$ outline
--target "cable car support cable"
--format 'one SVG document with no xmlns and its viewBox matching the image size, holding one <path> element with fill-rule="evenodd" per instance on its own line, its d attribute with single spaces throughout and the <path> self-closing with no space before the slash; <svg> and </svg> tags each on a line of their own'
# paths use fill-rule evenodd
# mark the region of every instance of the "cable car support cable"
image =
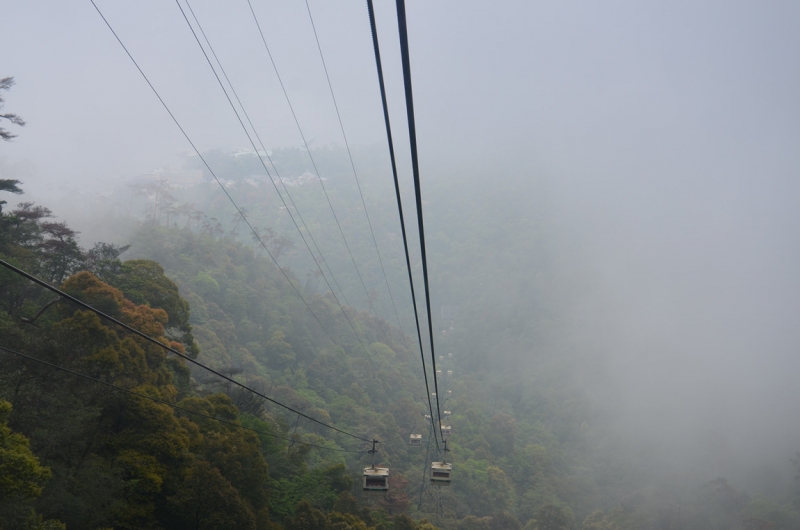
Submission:
<svg viewBox="0 0 800 530">
<path fill-rule="evenodd" d="M 345 435 L 372 444 L 372 440 L 353 434 L 321 421 L 265 395 L 227 376 L 175 349 L 103 312 L 30 274 L 1 259 L 0 265 L 53 292 L 65 299 L 96 314 L 102 318 L 119 326 L 147 341 L 152 343 L 177 356 L 257 396 L 320 425 Z"/>
<path fill-rule="evenodd" d="M 334 93 L 314 21 L 308 0 L 305 0 L 305 2 L 322 64 L 342 135 L 351 165 L 370 232 L 390 299 L 401 333 L 404 342 L 405 344 L 405 335 L 389 284 L 381 254 L 377 242 L 360 183 L 347 137 L 345 131 L 337 102 Z M 409 349 L 407 343 L 405 348 Z"/>
<path fill-rule="evenodd" d="M 359 343 L 366 354 L 374 375 L 377 377 L 377 368 L 369 351 L 353 325 L 353 319 L 364 334 L 363 327 L 354 313 L 352 321 L 344 308 L 331 285 L 328 281 L 323 270 L 309 246 L 299 226 L 277 187 L 268 169 L 259 154 L 258 157 L 277 193 L 302 239 L 331 293 Z M 280 181 L 277 168 L 265 148 L 247 112 L 206 34 L 202 26 L 188 1 L 185 0 L 191 14 L 230 88 L 242 111 Z M 193 35 L 225 95 L 229 103 L 253 148 L 258 155 L 257 149 L 212 63 L 178 0 L 175 1 L 178 6 Z M 342 289 L 339 285 L 301 214 L 285 185 L 281 179 L 282 185 L 288 198 L 305 228 L 323 263 L 327 268 L 344 301 L 349 307 L 353 307 L 348 301 Z M 388 397 L 396 404 L 398 403 L 387 387 L 383 379 L 379 378 Z M 381 329 L 388 340 L 388 335 L 379 320 Z M 332 342 L 337 343 L 329 334 Z M 404 333 L 402 339 L 405 343 Z"/>
<path fill-rule="evenodd" d="M 279 264 L 262 239 L 215 173 L 182 126 L 139 65 L 93 0 L 90 0 L 98 13 L 139 72 L 199 158 L 203 163 L 238 213 L 252 232 L 262 247 L 300 299 L 334 344 L 337 344 L 332 335 L 324 325 L 283 269 Z"/>
<path fill-rule="evenodd" d="M 330 290 L 336 302 L 339 306 L 354 334 L 363 348 L 369 356 L 369 352 L 361 338 L 356 331 L 350 317 L 344 309 L 335 292 L 330 284 L 321 267 L 304 236 L 300 228 L 282 196 L 278 190 L 277 186 L 274 182 L 268 169 L 262 158 L 258 156 L 259 160 L 264 168 L 278 195 L 282 201 L 305 245 L 311 255 Z M 178 6 L 197 43 L 200 48 L 214 75 L 223 91 L 224 94 L 239 122 L 249 140 L 251 145 L 254 150 L 258 154 L 257 148 L 255 144 L 230 97 L 221 79 L 217 73 L 210 58 L 206 52 L 195 30 L 191 24 L 183 8 L 178 0 L 175 1 Z M 199 23 L 195 17 L 197 24 L 208 44 L 209 48 L 216 59 L 216 55 Z M 333 275 L 332 271 L 328 268 L 329 272 L 338 288 L 338 283 Z M 318 247 L 317 248 L 318 252 L 320 252 L 320 257 L 324 263 L 324 258 Z M 309 234 L 309 238 L 312 236 L 306 224 L 306 229 Z M 191 11 L 191 7 L 187 1 L 187 5 Z M 220 68 L 224 73 L 221 63 L 220 64 Z M 345 295 L 339 286 L 342 295 Z M 245 108 L 242 105 L 243 113 Z M 232 92 L 233 88 L 231 84 Z M 297 211 L 296 205 L 295 210 Z M 194 17 L 193 10 L 192 13 Z M 346 298 L 345 301 L 347 303 Z"/>
<path fill-rule="evenodd" d="M 417 215 L 426 306 L 430 340 L 430 344 L 435 392 L 439 397 L 438 385 L 436 370 L 431 307 L 427 259 L 425 242 L 418 156 L 413 98 L 405 6 L 404 0 L 396 0 L 398 27 L 400 42 L 409 135 Z M 441 415 L 439 403 L 437 398 L 437 416 L 441 427 Z"/>
<path fill-rule="evenodd" d="M 265 146 L 246 109 L 225 70 L 191 5 L 185 0 L 191 14 L 222 73 L 254 134 L 267 158 L 293 208 L 306 231 L 323 264 L 327 269 L 335 285 L 339 290 L 346 304 L 352 306 L 345 297 L 344 293 L 311 232 L 309 227 L 295 203 L 275 164 Z M 306 247 L 309 251 L 325 281 L 335 298 L 335 293 L 327 279 L 314 254 L 309 247 L 302 232 L 272 177 L 269 170 L 264 163 L 260 160 L 277 193 L 299 233 Z M 259 152 L 254 146 L 257 156 L 261 159 Z"/>
<path fill-rule="evenodd" d="M 300 299 L 333 343 L 337 343 L 330 332 L 322 323 L 319 318 L 302 295 L 272 254 L 247 218 L 217 176 L 169 108 L 156 89 L 122 41 L 94 1 L 90 0 L 94 7 L 116 39 L 153 92 L 202 162 L 211 174 L 241 217 L 269 256 Z M 346 312 L 337 298 L 338 304 L 348 322 L 356 337 L 366 352 L 371 365 L 375 369 L 374 365 L 367 349 L 360 337 L 356 332 Z M 255 393 L 260 396 L 284 407 L 287 407 L 234 381 L 221 374 L 214 372 L 217 375 Z M 335 430 L 339 430 L 334 427 L 302 414 L 305 417 Z M 344 433 L 364 441 L 371 442 L 368 439 Z M 48 289 L 52 287 L 42 282 Z M 170 350 L 179 355 L 183 355 L 174 350 Z M 188 357 L 189 362 L 197 362 Z M 96 311 L 92 307 L 90 310 Z M 336 299 L 335 292 L 333 297 Z"/>
<path fill-rule="evenodd" d="M 381 97 L 389 151 L 402 236 L 409 282 L 421 357 L 427 397 L 431 419 L 431 426 L 435 422 L 434 417 L 423 346 L 418 311 L 411 267 L 409 250 L 400 190 L 390 119 L 388 108 L 377 29 L 372 0 L 367 0 L 369 18 Z M 434 438 L 438 449 L 438 440 L 434 431 Z"/>
<path fill-rule="evenodd" d="M 279 436 L 265 431 L 252 428 L 180 406 L 161 399 L 128 389 L 55 364 L 8 348 L 0 345 L 0 350 L 43 365 L 86 379 L 113 389 L 117 390 L 162 404 L 184 412 L 209 419 L 234 427 L 281 440 L 290 442 L 292 444 L 299 444 L 319 449 L 332 451 L 361 454 L 365 451 L 358 451 L 328 447 Z"/>
<path fill-rule="evenodd" d="M 338 218 L 320 174 L 317 166 L 309 147 L 290 99 L 271 53 L 262 29 L 254 10 L 252 6 L 251 0 L 247 0 L 249 6 L 263 43 L 280 85 L 310 160 L 313 166 L 326 199 L 347 251 L 349 255 L 373 313 L 377 316 L 371 297 L 358 267 Z M 385 329 L 383 334 L 386 335 Z"/>
</svg>

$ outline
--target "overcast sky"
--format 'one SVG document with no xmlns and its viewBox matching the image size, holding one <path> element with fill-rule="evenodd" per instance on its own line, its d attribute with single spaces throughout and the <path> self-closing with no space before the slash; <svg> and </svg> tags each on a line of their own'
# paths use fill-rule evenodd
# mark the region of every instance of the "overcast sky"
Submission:
<svg viewBox="0 0 800 530">
<path fill-rule="evenodd" d="M 423 1 L 407 2 L 422 178 L 457 178 L 461 171 L 483 171 L 493 179 L 544 178 L 558 229 L 582 246 L 601 287 L 585 299 L 585 323 L 602 350 L 616 352 L 614 371 L 628 393 L 628 405 L 636 418 L 655 417 L 666 424 L 696 425 L 713 416 L 723 432 L 790 455 L 798 429 L 797 396 L 800 236 L 797 208 L 800 191 L 800 3 L 793 1 Z M 60 193 L 81 182 L 129 178 L 179 160 L 190 148 L 89 2 L 30 1 L 6 3 L 1 21 L 0 76 L 16 76 L 17 85 L 6 95 L 6 109 L 28 120 L 16 141 L 0 144 L 4 167 L 19 170 L 27 190 L 45 196 Z M 249 146 L 174 1 L 96 2 L 199 149 Z M 245 1 L 215 2 L 196 0 L 191 4 L 268 147 L 300 146 L 300 139 Z M 347 133 L 353 144 L 383 147 L 383 128 L 365 2 L 309 0 Z M 315 146 L 342 142 L 303 0 L 253 1 L 253 5 L 306 135 Z M 378 21 L 399 152 L 406 153 L 399 58 L 393 2 L 377 0 Z M 753 441 L 776 425 L 783 425 L 785 438 Z M 688 416 L 701 399 L 705 412 Z"/>
<path fill-rule="evenodd" d="M 499 151 L 510 157 L 510 165 L 544 167 L 555 172 L 624 177 L 630 173 L 649 183 L 670 172 L 672 182 L 688 177 L 686 169 L 707 173 L 707 169 L 777 173 L 796 163 L 800 116 L 796 95 L 800 86 L 798 4 L 794 2 L 408 2 L 412 62 L 422 154 L 428 164 L 481 163 Z M 161 165 L 165 159 L 190 148 L 89 2 L 10 2 L 0 23 L 3 39 L 2 75 L 15 75 L 17 84 L 7 96 L 7 109 L 23 116 L 30 124 L 13 144 L 2 145 L 2 154 L 12 161 L 33 160 L 41 178 L 132 174 Z M 98 5 L 200 149 L 248 145 L 175 3 L 168 1 L 113 2 L 98 0 Z M 225 3 L 197 0 L 191 4 L 266 142 L 270 146 L 299 145 L 299 139 L 245 0 Z M 310 1 L 347 131 L 353 143 L 378 143 L 382 125 L 365 1 Z M 342 143 L 303 1 L 254 1 L 254 6 L 305 133 L 319 143 Z M 403 125 L 396 29 L 392 2 L 376 2 L 395 124 Z"/>
</svg>

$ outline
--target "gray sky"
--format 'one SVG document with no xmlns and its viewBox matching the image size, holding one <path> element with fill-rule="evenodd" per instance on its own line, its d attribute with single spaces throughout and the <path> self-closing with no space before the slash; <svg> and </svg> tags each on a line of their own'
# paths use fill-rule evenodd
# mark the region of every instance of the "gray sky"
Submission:
<svg viewBox="0 0 800 530">
<path fill-rule="evenodd" d="M 687 163 L 700 172 L 704 164 L 751 170 L 791 164 L 800 121 L 795 97 L 800 81 L 796 53 L 800 39 L 796 24 L 799 7 L 795 2 L 460 2 L 409 2 L 408 11 L 422 157 L 430 164 L 477 158 L 474 151 L 509 154 L 514 164 L 585 174 L 655 179 Z M 189 148 L 88 2 L 11 2 L 1 22 L 4 38 L 3 71 L 18 78 L 6 105 L 31 123 L 14 143 L 1 146 L 6 157 L 33 159 L 43 178 L 78 174 L 107 177 L 161 165 L 163 159 Z M 145 1 L 133 3 L 99 2 L 100 7 L 200 148 L 239 146 L 247 144 L 174 2 Z M 297 145 L 299 141 L 245 2 L 196 2 L 192 4 L 269 146 Z M 354 143 L 374 143 L 382 128 L 364 1 L 311 2 L 347 130 Z M 274 55 L 307 135 L 322 143 L 341 142 L 303 1 L 254 2 Z M 377 2 L 395 124 L 403 125 L 396 33 L 391 2 Z M 103 154 L 89 158 L 75 152 Z"/>
<path fill-rule="evenodd" d="M 423 178 L 455 179 L 466 169 L 496 179 L 541 178 L 547 182 L 556 227 L 581 249 L 598 285 L 576 309 L 576 332 L 612 359 L 608 371 L 619 392 L 613 398 L 634 424 L 646 425 L 655 438 L 673 428 L 716 429 L 735 443 L 782 455 L 792 453 L 798 433 L 797 396 L 800 235 L 797 211 L 800 171 L 800 3 L 792 1 L 411 2 L 407 4 Z M 4 40 L 0 76 L 15 75 L 17 84 L 7 95 L 6 109 L 29 121 L 14 142 L 0 145 L 6 167 L 34 167 L 22 180 L 34 196 L 53 197 L 80 182 L 128 178 L 177 161 L 188 146 L 88 1 L 84 2 L 12 2 L 5 6 L 0 28 Z M 97 2 L 200 149 L 246 147 L 247 143 L 174 2 Z M 310 2 L 347 132 L 353 144 L 383 146 L 383 126 L 364 1 Z M 301 143 L 245 3 L 197 1 L 192 4 L 268 146 L 292 146 Z M 254 5 L 305 132 L 317 144 L 342 143 L 303 1 L 255 1 Z M 378 1 L 378 18 L 399 152 L 406 153 L 394 3 Z"/>
</svg>

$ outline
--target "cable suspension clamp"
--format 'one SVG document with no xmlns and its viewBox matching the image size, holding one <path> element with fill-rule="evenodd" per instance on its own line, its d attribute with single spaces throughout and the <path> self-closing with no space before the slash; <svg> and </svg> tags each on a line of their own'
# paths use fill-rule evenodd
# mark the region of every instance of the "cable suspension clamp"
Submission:
<svg viewBox="0 0 800 530">
<path fill-rule="evenodd" d="M 380 443 L 378 440 L 374 439 L 372 441 L 372 449 L 368 450 L 367 452 L 372 455 L 372 464 L 371 466 L 374 470 L 375 466 L 374 467 L 375 454 L 377 453 L 377 449 L 376 447 L 378 443 Z"/>
</svg>

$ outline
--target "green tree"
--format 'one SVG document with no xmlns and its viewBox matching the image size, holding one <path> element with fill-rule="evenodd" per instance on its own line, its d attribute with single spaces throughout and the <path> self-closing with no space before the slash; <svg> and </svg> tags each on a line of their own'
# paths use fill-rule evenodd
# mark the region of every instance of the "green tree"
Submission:
<svg viewBox="0 0 800 530">
<path fill-rule="evenodd" d="M 417 526 L 413 519 L 403 513 L 394 517 L 394 530 L 416 530 Z"/>
<path fill-rule="evenodd" d="M 10 402 L 0 400 L 0 528 L 7 529 L 26 528 L 49 528 L 57 530 L 61 523 L 57 521 L 45 521 L 33 509 L 33 501 L 41 495 L 44 486 L 51 477 L 50 469 L 40 465 L 39 460 L 30 449 L 28 439 L 20 433 L 13 432 L 7 425 L 8 416 L 12 409 Z"/>
<path fill-rule="evenodd" d="M 596 510 L 585 518 L 581 526 L 582 530 L 619 530 L 619 527 L 607 518 L 602 510 Z"/>
<path fill-rule="evenodd" d="M 518 429 L 515 419 L 510 415 L 502 413 L 497 413 L 491 418 L 489 431 L 486 434 L 487 441 L 491 444 L 492 451 L 499 456 L 508 456 L 513 453 Z"/>
<path fill-rule="evenodd" d="M 487 467 L 487 486 L 490 493 L 495 510 L 502 512 L 502 511 L 512 508 L 514 497 L 513 489 L 506 476 L 503 470 L 498 467 L 492 466 Z"/>
<path fill-rule="evenodd" d="M 369 530 L 365 522 L 355 515 L 351 514 L 346 514 L 335 512 L 331 512 L 327 517 L 330 530 Z"/>
<path fill-rule="evenodd" d="M 490 517 L 489 526 L 491 530 L 522 530 L 522 525 L 514 516 L 506 512 L 499 512 Z"/>
<path fill-rule="evenodd" d="M 120 274 L 122 270 L 122 263 L 119 258 L 121 254 L 127 251 L 130 247 L 130 245 L 121 246 L 102 242 L 97 242 L 94 247 L 87 252 L 86 261 L 86 266 L 88 270 L 104 281 L 112 281 L 114 277 Z"/>
<path fill-rule="evenodd" d="M 18 180 L 12 179 L 0 179 L 0 191 L 3 191 L 18 194 L 22 194 L 23 190 L 17 186 L 22 183 Z"/>
<path fill-rule="evenodd" d="M 220 473 L 207 462 L 199 460 L 191 467 L 188 477 L 176 494 L 168 498 L 168 503 L 175 528 L 183 528 L 197 530 L 227 530 L 231 529 L 256 530 L 255 517 L 234 487 Z"/>
<path fill-rule="evenodd" d="M 551 503 L 547 503 L 537 510 L 534 518 L 525 525 L 525 530 L 569 530 L 573 522 L 573 516 L 571 510 Z"/>
<path fill-rule="evenodd" d="M 42 492 L 43 485 L 49 480 L 51 473 L 49 468 L 41 466 L 29 447 L 29 442 L 26 437 L 18 433 L 14 433 L 7 425 L 7 420 L 12 408 L 9 402 L 0 399 L 0 504 L 12 500 L 28 500 L 38 497 Z"/>
<path fill-rule="evenodd" d="M 269 478 L 266 462 L 260 452 L 260 443 L 256 434 L 208 419 L 196 418 L 202 437 L 197 437 L 193 449 L 195 453 L 203 456 L 240 494 L 248 503 L 252 512 L 256 513 L 267 506 L 267 496 L 266 485 Z M 180 406 L 192 410 L 233 423 L 238 423 L 238 412 L 228 396 L 220 393 L 205 398 L 191 397 L 180 402 Z"/>
<path fill-rule="evenodd" d="M 45 269 L 54 283 L 60 283 L 69 275 L 80 270 L 84 264 L 84 255 L 76 240 L 77 232 L 67 226 L 66 222 L 43 222 L 40 227 L 45 239 L 39 244 L 44 256 Z"/>
<path fill-rule="evenodd" d="M 163 268 L 159 263 L 149 260 L 128 260 L 122 264 L 121 269 L 118 274 L 113 275 L 110 282 L 124 293 L 125 297 L 138 304 L 146 304 L 154 308 L 164 309 L 169 317 L 166 326 L 168 332 L 174 331 L 177 337 L 185 346 L 191 357 L 195 357 L 198 352 L 192 333 L 192 327 L 189 322 L 190 314 L 189 304 L 181 297 L 178 287 L 173 281 L 166 276 Z"/>
<path fill-rule="evenodd" d="M 16 194 L 22 194 L 23 191 L 18 185 L 22 183 L 18 180 L 12 179 L 0 179 L 0 192 L 8 192 Z M 4 200 L 0 200 L 0 214 L 2 214 L 2 206 L 8 202 Z"/>
<path fill-rule="evenodd" d="M 330 524 L 327 518 L 321 511 L 316 509 L 306 500 L 302 500 L 298 504 L 295 509 L 293 517 L 288 517 L 286 521 L 286 530 L 331 530 Z"/>
<path fill-rule="evenodd" d="M 0 120 L 5 119 L 18 126 L 25 126 L 25 121 L 18 115 L 11 113 L 0 114 Z M 6 77 L 1 79 L 0 80 L 0 91 L 4 90 L 8 91 L 15 84 L 14 77 Z M 6 141 L 10 141 L 18 135 L 13 134 L 0 126 L 0 138 Z M 0 95 L 0 110 L 4 107 L 5 98 Z"/>
<path fill-rule="evenodd" d="M 277 329 L 273 334 L 269 341 L 265 344 L 265 350 L 267 354 L 267 362 L 278 368 L 285 368 L 295 361 L 295 355 L 290 344 L 285 340 L 287 335 L 282 331 Z"/>
<path fill-rule="evenodd" d="M 457 530 L 491 530 L 489 523 L 489 517 L 478 518 L 472 515 L 469 515 L 458 522 Z"/>
</svg>

